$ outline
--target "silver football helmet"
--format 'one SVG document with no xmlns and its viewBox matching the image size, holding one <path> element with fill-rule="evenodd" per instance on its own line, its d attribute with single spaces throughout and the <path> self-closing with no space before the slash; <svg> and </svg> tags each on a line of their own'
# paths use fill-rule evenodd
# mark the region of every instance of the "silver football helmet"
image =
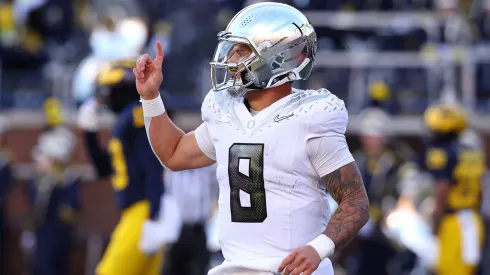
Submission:
<svg viewBox="0 0 490 275">
<path fill-rule="evenodd" d="M 317 40 L 315 30 L 307 18 L 298 10 L 286 4 L 266 2 L 248 6 L 238 13 L 227 26 L 226 30 L 218 33 L 218 44 L 211 65 L 211 79 L 214 92 L 226 90 L 234 97 L 243 96 L 248 90 L 258 90 L 275 87 L 290 81 L 307 79 L 311 72 L 317 49 Z"/>
</svg>

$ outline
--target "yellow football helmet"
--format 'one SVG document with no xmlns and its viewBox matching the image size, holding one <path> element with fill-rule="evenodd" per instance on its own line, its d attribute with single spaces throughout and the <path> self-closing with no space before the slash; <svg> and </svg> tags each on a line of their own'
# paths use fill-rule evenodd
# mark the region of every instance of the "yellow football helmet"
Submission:
<svg viewBox="0 0 490 275">
<path fill-rule="evenodd" d="M 386 101 L 389 99 L 391 95 L 390 90 L 388 86 L 385 82 L 381 81 L 376 81 L 372 83 L 371 83 L 368 90 L 369 91 L 369 95 L 371 99 L 381 102 Z"/>
<path fill-rule="evenodd" d="M 102 68 L 96 78 L 96 89 L 95 94 L 98 99 L 107 105 L 107 107 L 116 113 L 119 113 L 123 108 L 129 104 L 139 100 L 139 95 L 136 90 L 135 77 L 132 70 L 136 65 L 136 61 L 131 59 L 125 59 L 121 60 L 118 60 L 111 62 Z"/>
<path fill-rule="evenodd" d="M 445 134 L 454 133 L 459 134 L 464 131 L 467 127 L 467 117 L 465 112 L 461 105 L 454 103 L 442 103 L 430 107 L 425 111 L 424 116 L 424 122 L 427 128 L 431 131 L 438 134 Z"/>
</svg>

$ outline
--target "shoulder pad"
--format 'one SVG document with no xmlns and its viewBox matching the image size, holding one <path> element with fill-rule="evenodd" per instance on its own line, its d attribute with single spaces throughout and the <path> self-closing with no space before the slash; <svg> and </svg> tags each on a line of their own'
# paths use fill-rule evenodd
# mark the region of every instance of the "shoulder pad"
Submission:
<svg viewBox="0 0 490 275">
<path fill-rule="evenodd" d="M 214 92 L 211 90 L 210 90 L 204 99 L 201 107 L 202 119 L 204 121 L 208 121 L 214 112 L 216 107 L 215 104 Z"/>
<path fill-rule="evenodd" d="M 344 102 L 336 96 L 326 89 L 320 89 L 318 90 L 307 90 L 303 91 L 299 90 L 295 90 L 293 96 L 290 101 L 286 104 L 285 108 L 293 112 L 297 115 L 308 115 L 315 114 L 321 116 L 326 116 L 337 113 L 346 112 L 346 108 Z"/>
<path fill-rule="evenodd" d="M 427 168 L 431 170 L 439 170 L 443 169 L 447 166 L 449 157 L 449 152 L 445 149 L 441 147 L 432 147 L 434 148 L 429 148 L 426 153 L 426 157 L 425 160 Z"/>
<path fill-rule="evenodd" d="M 226 122 L 228 117 L 227 112 L 228 105 L 232 99 L 230 95 L 225 91 L 219 92 L 215 92 L 211 89 L 206 96 L 201 107 L 202 119 L 205 122 L 209 122 L 214 120 L 218 120 Z"/>
<path fill-rule="evenodd" d="M 314 135 L 323 136 L 327 132 L 335 132 L 341 134 L 345 134 L 348 121 L 348 115 L 347 110 L 343 101 L 326 89 L 320 89 L 318 90 L 308 90 L 296 93 L 288 104 L 291 112 L 297 116 L 302 116 L 307 119 L 308 129 L 309 133 Z"/>
</svg>

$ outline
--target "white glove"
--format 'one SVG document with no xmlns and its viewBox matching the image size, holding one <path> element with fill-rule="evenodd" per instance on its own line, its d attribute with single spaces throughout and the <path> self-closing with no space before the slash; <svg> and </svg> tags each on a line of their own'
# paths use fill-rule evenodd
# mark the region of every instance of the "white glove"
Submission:
<svg viewBox="0 0 490 275">
<path fill-rule="evenodd" d="M 99 129 L 99 116 L 100 104 L 94 99 L 90 99 L 83 103 L 79 110 L 77 120 L 78 126 L 82 129 L 86 131 L 90 131 L 94 132 Z"/>
<path fill-rule="evenodd" d="M 143 225 L 142 231 L 142 235 L 140 240 L 139 245 L 140 250 L 149 255 L 155 254 L 164 244 L 159 240 L 159 236 L 160 226 L 158 221 L 147 220 Z"/>
<path fill-rule="evenodd" d="M 427 268 L 431 269 L 436 265 L 438 257 L 438 240 L 432 233 L 431 227 L 429 225 L 419 214 L 413 211 L 404 209 L 394 210 L 387 218 L 385 226 L 382 228 L 387 237 L 396 242 L 417 255 L 423 265 Z"/>
<path fill-rule="evenodd" d="M 182 224 L 179 208 L 175 199 L 167 195 L 162 195 L 161 208 L 159 219 L 156 221 L 147 220 L 144 224 L 142 230 L 142 235 L 139 244 L 140 250 L 147 254 L 154 254 L 164 245 L 173 243 L 177 241 L 180 235 Z"/>
</svg>

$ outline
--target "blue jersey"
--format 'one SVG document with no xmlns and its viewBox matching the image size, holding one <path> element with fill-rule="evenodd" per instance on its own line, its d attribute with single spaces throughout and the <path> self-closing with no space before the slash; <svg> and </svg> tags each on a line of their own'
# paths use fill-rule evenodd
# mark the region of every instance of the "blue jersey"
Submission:
<svg viewBox="0 0 490 275">
<path fill-rule="evenodd" d="M 448 181 L 451 185 L 447 203 L 449 212 L 462 209 L 478 209 L 481 202 L 481 184 L 483 176 L 486 170 L 486 165 L 483 152 L 469 148 L 456 141 L 447 141 L 443 142 L 439 142 L 429 145 L 420 162 L 425 169 L 433 176 L 436 181 Z"/>
<path fill-rule="evenodd" d="M 361 173 L 363 180 L 370 202 L 373 204 L 381 203 L 382 198 L 386 195 L 392 195 L 387 193 L 394 189 L 396 182 L 396 173 L 400 163 L 399 159 L 395 153 L 388 149 L 385 149 L 380 157 L 371 157 L 364 153 L 355 154 L 355 159 Z"/>
<path fill-rule="evenodd" d="M 112 132 L 112 136 L 109 142 L 107 153 L 98 146 L 95 133 L 87 133 L 87 143 L 92 160 L 100 177 L 111 175 L 112 186 L 115 191 L 117 203 L 120 209 L 126 209 L 136 202 L 146 200 L 150 202 L 150 214 L 151 218 L 155 218 L 160 208 L 160 200 L 164 190 L 163 177 L 163 168 L 159 161 L 153 152 L 146 134 L 142 108 L 138 101 L 125 107 L 120 114 Z"/>
<path fill-rule="evenodd" d="M 80 210 L 80 178 L 70 175 L 66 175 L 62 182 L 53 177 L 47 176 L 41 176 L 33 180 L 28 183 L 27 195 L 32 205 L 32 214 L 28 224 L 38 230 L 42 230 L 46 228 L 65 228 L 71 225 L 74 220 L 74 214 Z"/>
<path fill-rule="evenodd" d="M 144 125 L 144 121 L 142 108 L 139 103 L 135 103 L 128 106 L 123 110 L 113 131 L 112 137 L 109 143 L 109 149 L 113 170 L 112 183 L 117 196 L 117 200 L 121 208 L 126 208 L 138 201 L 145 200 L 149 200 L 151 207 L 151 216 L 154 217 L 160 208 L 160 201 L 164 186 L 163 183 L 163 168 L 151 148 Z"/>
</svg>

